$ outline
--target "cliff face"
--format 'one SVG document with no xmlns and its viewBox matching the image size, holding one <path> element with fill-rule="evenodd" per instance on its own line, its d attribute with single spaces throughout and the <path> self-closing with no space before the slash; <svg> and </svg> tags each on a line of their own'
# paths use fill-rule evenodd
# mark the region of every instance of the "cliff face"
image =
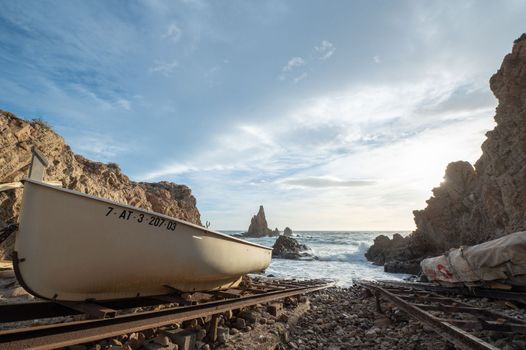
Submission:
<svg viewBox="0 0 526 350">
<path fill-rule="evenodd" d="M 428 200 L 426 209 L 414 211 L 414 217 L 417 228 L 405 241 L 405 256 L 394 252 L 393 244 L 383 244 L 384 256 L 390 256 L 392 261 L 399 260 L 421 259 L 427 256 L 438 255 L 453 247 L 476 244 L 514 232 L 526 229 L 526 34 L 515 42 L 511 53 L 505 57 L 499 70 L 490 78 L 490 87 L 499 102 L 496 112 L 495 119 L 497 126 L 486 134 L 487 138 L 482 145 L 483 154 L 473 167 L 469 162 L 460 161 L 448 164 L 443 183 L 438 187 L 433 189 L 433 196 Z M 367 258 L 376 262 L 375 256 Z"/>
<path fill-rule="evenodd" d="M 17 182 L 27 175 L 33 146 L 37 147 L 47 158 L 49 162 L 44 181 L 60 181 L 63 187 L 85 193 L 168 215 L 201 225 L 199 212 L 196 206 L 196 200 L 187 186 L 174 184 L 170 182 L 148 183 L 140 183 L 132 181 L 122 173 L 116 164 L 105 164 L 91 161 L 79 155 L 74 154 L 61 136 L 54 132 L 42 122 L 37 121 L 29 122 L 18 118 L 12 114 L 0 110 L 0 183 Z M 0 193 L 0 229 L 18 221 L 18 217 L 22 195 L 22 189 L 17 189 Z M 14 241 L 13 233 L 7 239 L 0 243 L 0 258 L 9 259 Z"/>
</svg>

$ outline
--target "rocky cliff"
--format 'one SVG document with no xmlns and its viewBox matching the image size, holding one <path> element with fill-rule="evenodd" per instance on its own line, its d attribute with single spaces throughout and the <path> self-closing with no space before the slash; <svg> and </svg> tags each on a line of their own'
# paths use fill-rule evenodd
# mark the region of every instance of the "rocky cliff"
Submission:
<svg viewBox="0 0 526 350">
<path fill-rule="evenodd" d="M 482 145 L 483 154 L 474 166 L 464 161 L 450 163 L 447 167 L 443 183 L 432 191 L 433 195 L 427 202 L 427 208 L 413 212 L 417 229 L 409 236 L 401 241 L 381 239 L 372 246 L 368 253 L 368 259 L 381 264 L 392 264 L 398 261 L 417 262 L 423 258 L 441 254 L 451 248 L 463 245 L 472 245 L 518 231 L 526 229 L 526 34 L 524 34 L 514 42 L 512 52 L 505 57 L 499 70 L 490 78 L 490 87 L 499 102 L 495 114 L 496 127 L 486 134 L 487 138 Z"/>
<path fill-rule="evenodd" d="M 66 188 L 165 214 L 201 225 L 199 212 L 196 206 L 196 200 L 187 186 L 174 184 L 170 182 L 148 183 L 141 183 L 132 181 L 124 175 L 116 164 L 105 164 L 91 161 L 79 155 L 74 154 L 61 136 L 57 134 L 43 122 L 38 120 L 30 122 L 19 118 L 12 114 L 0 110 L 0 183 L 6 183 L 18 181 L 27 176 L 32 153 L 32 147 L 37 147 L 48 159 L 49 163 L 44 181 L 59 181 Z M 17 222 L 21 203 L 22 189 L 17 189 L 0 193 L 0 229 Z M 0 237 L 0 258 L 9 258 L 14 240 L 14 233 L 6 237 Z"/>
</svg>

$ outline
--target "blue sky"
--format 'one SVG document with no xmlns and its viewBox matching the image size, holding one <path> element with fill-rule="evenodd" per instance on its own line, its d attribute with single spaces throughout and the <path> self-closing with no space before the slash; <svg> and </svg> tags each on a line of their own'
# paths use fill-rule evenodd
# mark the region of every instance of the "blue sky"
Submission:
<svg viewBox="0 0 526 350">
<path fill-rule="evenodd" d="M 47 120 L 76 152 L 98 161 L 118 163 L 126 174 L 138 181 L 168 180 L 189 185 L 195 194 L 203 221 L 210 221 L 215 229 L 245 229 L 260 204 L 264 204 L 271 227 L 319 230 L 407 230 L 414 228 L 412 210 L 423 208 L 432 188 L 441 182 L 446 163 L 456 160 L 477 160 L 485 132 L 492 128 L 496 101 L 488 87 L 489 77 L 496 71 L 515 38 L 525 31 L 526 2 L 522 1 L 204 1 L 0 1 L 0 107 L 29 119 L 38 117 Z"/>
</svg>

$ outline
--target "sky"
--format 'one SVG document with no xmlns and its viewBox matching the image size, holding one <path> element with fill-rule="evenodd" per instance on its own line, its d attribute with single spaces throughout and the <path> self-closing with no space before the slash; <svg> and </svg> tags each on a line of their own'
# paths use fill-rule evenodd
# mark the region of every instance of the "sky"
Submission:
<svg viewBox="0 0 526 350">
<path fill-rule="evenodd" d="M 511 48 L 513 40 L 526 30 L 526 2 L 517 0 L 498 1 L 226 1 L 187 0 L 183 1 L 23 1 L 0 0 L 0 107 L 27 119 L 40 118 L 50 123 L 75 151 L 95 161 L 117 163 L 133 181 L 170 181 L 191 186 L 203 223 L 209 221 L 213 229 L 247 230 L 252 215 L 264 204 L 270 228 L 301 230 L 414 230 L 412 210 L 424 208 L 433 188 L 441 183 L 447 163 L 458 160 L 477 161 L 486 132 L 494 127 L 493 115 L 497 103 L 487 83 Z"/>
</svg>

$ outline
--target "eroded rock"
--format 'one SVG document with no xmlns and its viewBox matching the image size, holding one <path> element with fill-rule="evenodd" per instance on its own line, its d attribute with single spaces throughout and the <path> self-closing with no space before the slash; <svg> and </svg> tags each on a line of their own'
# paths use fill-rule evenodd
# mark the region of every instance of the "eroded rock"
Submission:
<svg viewBox="0 0 526 350">
<path fill-rule="evenodd" d="M 249 228 L 247 232 L 242 235 L 248 237 L 262 237 L 276 235 L 276 233 L 276 232 L 269 229 L 264 210 L 263 206 L 261 205 L 257 214 L 252 217 L 251 222 Z M 278 230 L 277 234 L 279 234 Z"/>
</svg>

